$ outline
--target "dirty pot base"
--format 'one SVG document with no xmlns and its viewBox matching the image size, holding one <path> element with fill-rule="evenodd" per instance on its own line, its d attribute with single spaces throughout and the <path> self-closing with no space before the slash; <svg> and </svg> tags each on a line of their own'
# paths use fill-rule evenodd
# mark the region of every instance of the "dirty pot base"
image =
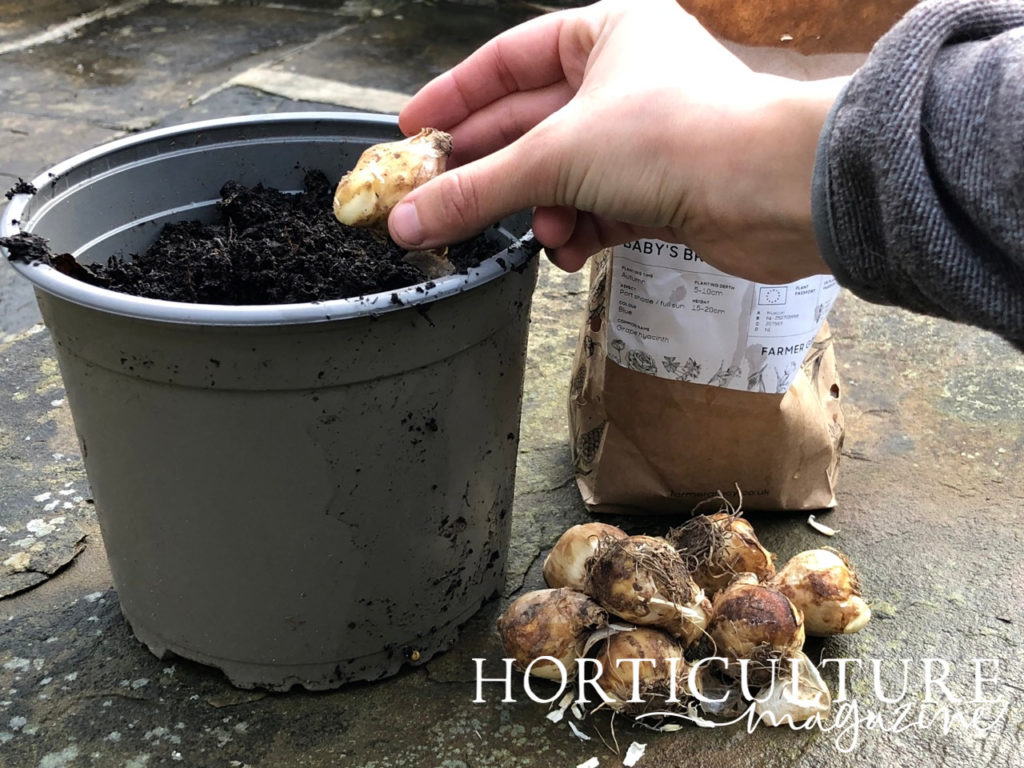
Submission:
<svg viewBox="0 0 1024 768">
<path fill-rule="evenodd" d="M 222 671 L 233 686 L 249 690 L 258 688 L 278 692 L 287 692 L 297 685 L 309 691 L 333 690 L 344 684 L 379 680 L 397 674 L 403 666 L 416 666 L 424 664 L 435 656 L 452 648 L 458 640 L 459 630 L 482 606 L 476 606 L 455 617 L 425 636 L 412 638 L 391 648 L 356 658 L 346 658 L 335 661 L 303 664 L 273 665 L 241 662 L 236 659 L 220 658 L 169 642 L 158 632 L 150 629 L 140 620 L 134 620 L 121 610 L 136 639 L 158 658 L 163 660 L 179 657 L 213 667 Z"/>
</svg>

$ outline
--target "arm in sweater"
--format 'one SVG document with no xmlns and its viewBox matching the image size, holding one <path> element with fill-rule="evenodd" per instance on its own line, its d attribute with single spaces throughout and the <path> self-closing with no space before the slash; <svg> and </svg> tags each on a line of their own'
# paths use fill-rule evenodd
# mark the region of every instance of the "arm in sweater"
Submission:
<svg viewBox="0 0 1024 768">
<path fill-rule="evenodd" d="M 952 0 L 923 3 L 914 9 L 882 39 L 836 101 L 820 138 L 813 182 L 814 223 L 821 253 L 839 281 L 863 298 L 984 327 L 1019 343 L 1024 342 L 1024 2 L 1005 0 Z"/>
</svg>

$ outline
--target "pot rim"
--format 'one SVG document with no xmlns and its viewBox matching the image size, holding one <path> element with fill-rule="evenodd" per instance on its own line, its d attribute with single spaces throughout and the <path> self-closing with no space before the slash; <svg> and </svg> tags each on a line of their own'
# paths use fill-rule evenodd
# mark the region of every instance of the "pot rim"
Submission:
<svg viewBox="0 0 1024 768">
<path fill-rule="evenodd" d="M 510 243 L 465 274 L 454 274 L 399 289 L 344 299 L 286 304 L 242 305 L 194 304 L 135 296 L 91 285 L 66 275 L 43 263 L 10 262 L 12 267 L 38 289 L 79 305 L 116 315 L 166 323 L 221 326 L 255 326 L 318 323 L 384 314 L 435 302 L 499 278 L 509 271 L 521 268 L 539 249 L 530 230 L 518 237 L 499 222 L 495 227 Z M 262 114 L 210 119 L 149 130 L 111 141 L 77 154 L 40 173 L 30 183 L 40 191 L 75 169 L 130 148 L 206 130 L 270 124 L 325 122 L 375 124 L 398 128 L 398 117 L 371 113 L 337 111 L 323 112 L 309 111 L 278 114 Z M 33 233 L 34 217 L 24 222 L 21 217 L 35 195 L 17 192 L 4 209 L 0 221 L 0 236 L 9 237 L 22 232 Z"/>
</svg>

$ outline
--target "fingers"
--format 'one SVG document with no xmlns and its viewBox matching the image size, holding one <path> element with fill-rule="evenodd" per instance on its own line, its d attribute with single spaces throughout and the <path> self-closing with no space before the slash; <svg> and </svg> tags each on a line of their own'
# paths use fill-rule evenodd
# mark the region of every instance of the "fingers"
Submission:
<svg viewBox="0 0 1024 768">
<path fill-rule="evenodd" d="M 538 17 L 511 29 L 491 40 L 462 62 L 424 86 L 406 105 L 399 116 L 400 128 L 409 135 L 425 125 L 447 130 L 459 124 L 475 112 L 510 94 L 542 89 L 566 78 L 559 46 L 563 25 L 570 22 L 580 12 L 569 10 Z"/>
<path fill-rule="evenodd" d="M 534 235 L 545 248 L 552 250 L 562 247 L 572 235 L 577 225 L 577 210 L 570 206 L 542 206 L 535 208 L 532 219 L 532 227 Z"/>
<path fill-rule="evenodd" d="M 575 93 L 566 82 L 562 81 L 552 85 L 522 93 L 510 94 L 477 111 L 451 130 L 453 137 L 453 153 L 449 160 L 449 167 L 456 167 L 495 151 L 515 141 L 543 120 L 566 105 Z"/>
<path fill-rule="evenodd" d="M 535 237 L 543 245 L 550 260 L 561 269 L 568 272 L 578 271 L 593 254 L 604 248 L 631 240 L 635 229 L 629 225 L 608 221 L 592 214 L 566 206 L 537 207 L 533 216 L 533 229 Z"/>
<path fill-rule="evenodd" d="M 603 249 L 624 243 L 639 237 L 668 237 L 675 240 L 674 235 L 666 230 L 638 227 L 625 223 L 611 220 L 585 212 L 578 212 L 575 218 L 575 225 L 569 235 L 560 246 L 547 250 L 550 260 L 557 266 L 567 272 L 577 272 L 592 255 Z"/>
<path fill-rule="evenodd" d="M 617 225 L 607 225 L 600 217 L 581 212 L 576 219 L 575 226 L 566 241 L 555 250 L 554 254 L 549 252 L 549 258 L 560 268 L 568 272 L 579 271 L 590 256 L 608 246 L 624 242 L 629 239 L 628 234 L 608 231 Z M 621 234 L 620 238 L 616 240 L 615 234 Z"/>
</svg>

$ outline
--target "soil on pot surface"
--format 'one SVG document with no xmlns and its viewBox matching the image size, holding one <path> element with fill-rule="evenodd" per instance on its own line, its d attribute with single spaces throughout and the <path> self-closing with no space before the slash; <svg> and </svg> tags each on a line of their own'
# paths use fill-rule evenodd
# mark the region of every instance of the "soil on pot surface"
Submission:
<svg viewBox="0 0 1024 768">
<path fill-rule="evenodd" d="M 211 223 L 192 221 L 167 224 L 147 251 L 124 258 L 115 254 L 104 264 L 80 266 L 67 254 L 52 255 L 42 238 L 24 234 L 4 240 L 12 260 L 44 261 L 71 276 L 122 293 L 181 302 L 232 305 L 252 305 L 323 301 L 389 291 L 425 282 L 428 278 L 419 268 L 402 260 L 407 253 L 389 240 L 381 239 L 368 231 L 339 224 L 332 212 L 333 188 L 325 174 L 316 170 L 306 173 L 303 192 L 294 195 L 259 185 L 249 188 L 230 180 L 222 187 L 218 221 Z M 462 273 L 495 253 L 495 245 L 483 235 L 449 248 L 447 258 Z"/>
<path fill-rule="evenodd" d="M 35 194 L 37 191 L 36 187 L 30 183 L 19 177 L 17 183 L 5 193 L 6 199 L 11 200 L 16 194 Z"/>
</svg>

